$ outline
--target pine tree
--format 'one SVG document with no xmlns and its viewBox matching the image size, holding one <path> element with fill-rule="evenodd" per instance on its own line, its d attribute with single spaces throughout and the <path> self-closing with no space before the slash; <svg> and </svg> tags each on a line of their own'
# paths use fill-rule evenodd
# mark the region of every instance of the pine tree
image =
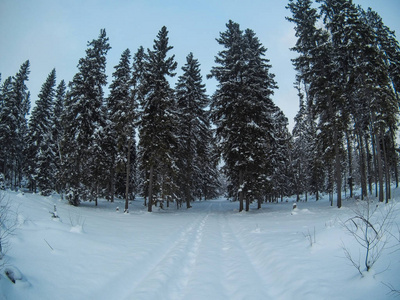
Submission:
<svg viewBox="0 0 400 300">
<path fill-rule="evenodd" d="M 176 91 L 177 105 L 179 117 L 179 134 L 181 147 L 179 153 L 179 169 L 181 173 L 180 185 L 187 208 L 191 207 L 191 203 L 200 189 L 201 179 L 205 176 L 202 173 L 206 168 L 201 166 L 207 162 L 203 160 L 204 156 L 201 152 L 207 152 L 209 145 L 211 136 L 210 131 L 210 125 L 207 113 L 205 110 L 209 103 L 209 100 L 206 94 L 205 86 L 202 82 L 199 60 L 194 59 L 192 52 L 186 57 L 186 64 L 182 67 L 183 73 L 178 79 L 176 86 Z M 209 164 L 208 168 L 212 168 Z"/>
<path fill-rule="evenodd" d="M 348 120 L 348 116 L 346 108 L 346 98 L 344 94 L 343 79 L 339 74 L 343 73 L 344 64 L 340 64 L 336 59 L 334 37 L 329 40 L 329 34 L 321 29 L 317 29 L 315 25 L 319 17 L 315 9 L 311 7 L 312 2 L 308 0 L 299 0 L 295 3 L 291 0 L 288 6 L 294 16 L 288 19 L 296 24 L 296 35 L 298 38 L 296 45 L 292 50 L 299 52 L 300 56 L 293 61 L 295 68 L 299 71 L 298 79 L 303 81 L 309 96 L 308 103 L 315 118 L 319 119 L 319 128 L 320 132 L 319 137 L 323 143 L 323 147 L 326 148 L 324 158 L 327 164 L 334 164 L 336 188 L 337 190 L 337 206 L 341 208 L 342 170 L 341 168 L 343 147 L 343 132 L 347 128 Z M 339 3 L 335 2 L 328 5 L 322 5 L 322 11 L 326 13 L 330 8 L 333 11 L 338 11 Z M 326 25 L 328 30 L 333 28 L 332 24 L 336 24 L 341 17 L 331 13 L 325 20 L 331 20 L 335 15 L 337 18 L 334 22 Z M 344 5 L 341 8 L 345 9 Z"/>
<path fill-rule="evenodd" d="M 101 139 L 104 132 L 105 120 L 103 104 L 103 88 L 106 84 L 107 77 L 105 73 L 106 63 L 106 54 L 110 48 L 105 30 L 102 29 L 98 38 L 88 43 L 88 47 L 85 58 L 80 58 L 78 66 L 79 72 L 75 75 L 73 79 L 69 84 L 69 92 L 67 93 L 63 121 L 65 125 L 62 145 L 64 178 L 70 203 L 78 206 L 81 200 L 97 199 L 98 192 L 104 176 L 103 172 L 105 167 L 101 149 Z"/>
<path fill-rule="evenodd" d="M 107 128 L 108 132 L 108 138 L 110 138 L 109 149 L 109 155 L 111 158 L 111 201 L 113 201 L 115 187 L 115 178 L 119 176 L 119 173 L 124 174 L 126 179 L 125 208 L 126 213 L 128 210 L 128 202 L 129 188 L 131 176 L 131 162 L 133 157 L 131 148 L 135 148 L 135 139 L 134 141 L 135 129 L 134 124 L 136 120 L 136 105 L 132 89 L 132 74 L 130 63 L 130 51 L 128 49 L 123 52 L 119 63 L 115 68 L 113 75 L 114 79 L 110 87 L 110 93 L 107 104 L 108 109 L 109 121 Z"/>
<path fill-rule="evenodd" d="M 54 176 L 55 180 L 55 184 L 54 189 L 59 193 L 63 192 L 62 175 L 62 158 L 63 160 L 61 149 L 62 137 L 63 139 L 64 126 L 62 122 L 62 116 L 64 112 L 64 108 L 66 93 L 66 85 L 64 80 L 61 80 L 55 91 L 55 97 L 52 114 L 53 114 L 52 119 L 53 128 L 52 129 L 52 142 L 54 157 L 54 166 L 55 172 Z"/>
<path fill-rule="evenodd" d="M 270 155 L 268 157 L 272 162 L 272 175 L 270 180 L 272 183 L 272 192 L 275 197 L 280 197 L 282 202 L 284 196 L 288 196 L 290 191 L 292 179 L 290 165 L 290 145 L 291 135 L 288 130 L 288 119 L 280 109 L 277 106 L 273 116 L 273 133 L 274 139 L 272 139 Z M 259 200 L 259 208 L 262 206 Z"/>
<path fill-rule="evenodd" d="M 29 124 L 28 152 L 29 158 L 29 171 L 34 189 L 35 191 L 37 185 L 42 195 L 48 196 L 54 188 L 54 153 L 54 149 L 52 136 L 53 120 L 52 118 L 55 93 L 56 75 L 55 69 L 53 69 L 48 76 L 44 84 L 43 84 L 31 116 Z"/>
<path fill-rule="evenodd" d="M 25 142 L 27 131 L 27 117 L 30 107 L 30 94 L 27 88 L 26 83 L 30 72 L 29 67 L 29 61 L 25 61 L 21 66 L 19 71 L 14 77 L 10 77 L 5 80 L 2 89 L 2 108 L 0 112 L 0 141 L 2 145 L 1 155 L 1 159 L 3 166 L 3 172 L 15 188 L 20 186 L 26 161 L 25 156 Z"/>
<path fill-rule="evenodd" d="M 379 107 L 378 111 L 374 111 L 371 115 L 380 119 L 376 124 L 382 124 L 381 129 L 380 137 L 376 137 L 377 142 L 374 144 L 378 147 L 382 144 L 382 152 L 384 163 L 384 169 L 386 185 L 386 202 L 390 197 L 390 173 L 393 167 L 396 178 L 396 183 L 398 184 L 397 156 L 395 142 L 395 137 L 397 129 L 398 111 L 399 94 L 400 82 L 400 73 L 399 69 L 400 63 L 400 47 L 395 35 L 383 22 L 381 17 L 375 12 L 370 9 L 366 12 L 359 6 L 360 18 L 366 26 L 369 38 L 369 43 L 364 56 L 371 62 L 376 71 L 375 73 L 371 73 L 371 77 L 375 78 L 375 86 L 371 87 L 377 98 L 378 106 L 372 105 L 371 108 Z M 371 85 L 367 83 L 362 86 L 364 88 Z M 382 196 L 382 192 L 380 192 L 380 200 L 383 201 Z M 379 186 L 382 188 L 382 181 Z"/>
<path fill-rule="evenodd" d="M 175 133 L 177 121 L 175 116 L 176 106 L 173 93 L 168 81 L 168 77 L 173 77 L 177 64 L 174 60 L 174 55 L 167 57 L 167 53 L 174 47 L 168 45 L 168 31 L 164 25 L 159 32 L 153 46 L 153 50 L 148 49 L 143 66 L 144 71 L 143 78 L 143 82 L 141 86 L 141 118 L 139 123 L 139 127 L 141 155 L 141 166 L 145 169 L 148 182 L 148 211 L 151 212 L 153 203 L 153 192 L 159 191 L 163 200 L 168 199 L 174 194 L 176 187 L 176 175 L 177 169 L 175 153 L 178 147 L 178 139 Z"/>
<path fill-rule="evenodd" d="M 9 180 L 9 168 L 11 168 L 11 156 L 13 137 L 13 130 L 12 130 L 15 125 L 15 121 L 13 117 L 12 111 L 13 107 L 12 99 L 12 84 L 13 78 L 10 76 L 3 82 L 0 93 L 1 99 L 0 122 L 0 143 L 2 146 L 0 149 L 0 155 L 1 171 Z"/>
<path fill-rule="evenodd" d="M 250 200 L 262 197 L 262 191 L 268 187 L 268 176 L 272 170 L 267 158 L 273 138 L 273 115 L 275 106 L 270 98 L 276 85 L 273 75 L 269 73 L 270 66 L 265 56 L 266 49 L 262 46 L 252 30 L 247 29 L 244 34 L 240 29 L 239 24 L 229 21 L 225 32 L 221 33 L 217 43 L 224 46 L 225 50 L 219 52 L 214 61 L 220 66 L 213 67 L 210 76 L 215 77 L 219 82 L 218 88 L 212 100 L 211 110 L 212 119 L 217 127 L 216 135 L 221 146 L 220 150 L 225 163 L 225 170 L 234 190 L 238 192 L 240 204 L 239 210 L 243 211 L 243 201 L 246 200 L 246 210 L 249 210 Z"/>
<path fill-rule="evenodd" d="M 351 193 L 353 184 L 354 154 L 353 147 L 357 144 L 362 195 L 366 195 L 366 171 L 371 172 L 369 160 L 371 145 L 379 187 L 379 197 L 383 202 L 383 180 L 385 176 L 387 187 L 390 175 L 387 167 L 391 156 L 385 150 L 395 148 L 382 141 L 392 141 L 393 133 L 396 129 L 397 111 L 396 100 L 396 53 L 396 43 L 392 33 L 384 27 L 380 19 L 371 12 L 367 13 L 360 8 L 356 8 L 351 1 L 316 0 L 320 3 L 321 17 L 311 6 L 312 2 L 308 0 L 298 0 L 297 2 L 291 1 L 288 6 L 294 16 L 288 20 L 294 22 L 298 41 L 294 50 L 301 54 L 293 61 L 298 73 L 298 79 L 303 81 L 307 94 L 307 104 L 314 119 L 318 121 L 318 142 L 313 144 L 324 150 L 323 155 L 329 178 L 333 178 L 330 172 L 334 171 L 337 194 L 337 206 L 341 207 L 342 167 L 347 165 L 349 176 L 348 181 Z M 317 29 L 315 25 L 320 16 L 326 29 Z M 389 131 L 389 139 L 384 138 Z"/>
<path fill-rule="evenodd" d="M 299 110 L 294 119 L 295 123 L 292 133 L 293 138 L 292 159 L 292 165 L 294 177 L 294 190 L 297 197 L 295 201 L 300 201 L 300 196 L 304 191 L 307 192 L 307 177 L 309 170 L 306 159 L 309 154 L 308 149 L 306 133 L 307 119 L 306 108 L 304 102 L 304 95 L 301 91 L 299 86 L 298 88 L 300 105 Z"/>
<path fill-rule="evenodd" d="M 325 132 L 317 138 L 317 126 L 316 122 L 318 119 L 317 104 L 326 100 L 321 92 L 327 89 L 321 85 L 329 78 L 329 67 L 332 65 L 328 56 L 330 44 L 328 40 L 329 36 L 326 30 L 317 26 L 320 17 L 311 0 L 290 0 L 286 8 L 291 11 L 292 16 L 286 19 L 295 24 L 296 37 L 298 38 L 295 47 L 290 49 L 297 52 L 299 56 L 292 60 L 294 66 L 298 73 L 296 76 L 296 88 L 298 89 L 300 98 L 300 110 L 295 119 L 296 124 L 293 130 L 294 144 L 292 162 L 295 168 L 295 189 L 298 201 L 300 192 L 311 190 L 315 194 L 318 200 L 318 192 L 322 187 L 322 183 L 324 179 L 323 174 L 321 159 L 325 158 L 327 163 L 331 163 L 332 154 L 331 147 L 323 146 L 321 137 L 327 136 Z M 307 170 L 307 174 L 303 174 L 302 170 Z M 309 177 L 304 182 L 304 176 Z M 323 69 L 326 62 L 327 68 Z M 316 88 L 320 85 L 320 91 Z"/>
</svg>

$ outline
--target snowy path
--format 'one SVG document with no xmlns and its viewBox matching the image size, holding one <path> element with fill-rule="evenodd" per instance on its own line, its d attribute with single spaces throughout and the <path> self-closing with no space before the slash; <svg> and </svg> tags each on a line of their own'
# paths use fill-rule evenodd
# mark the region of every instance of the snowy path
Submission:
<svg viewBox="0 0 400 300">
<path fill-rule="evenodd" d="M 299 209 L 293 212 L 291 203 L 267 204 L 260 210 L 252 208 L 250 212 L 237 213 L 237 204 L 224 200 L 196 202 L 190 210 L 177 210 L 173 207 L 148 213 L 140 200 L 132 202 L 130 215 L 115 211 L 116 206 L 122 206 L 122 201 L 114 203 L 102 201 L 97 209 L 92 203 L 84 203 L 78 208 L 69 206 L 55 197 L 44 198 L 37 195 L 11 193 L 10 197 L 18 209 L 19 228 L 11 241 L 13 247 L 8 256 L 9 263 L 19 268 L 25 279 L 14 286 L 0 274 L 0 299 L 62 299 L 124 299 L 143 300 L 250 299 L 284 300 L 299 299 L 390 299 L 382 282 L 397 285 L 392 279 L 400 275 L 400 251 L 388 253 L 376 267 L 378 272 L 391 264 L 391 269 L 379 275 L 361 279 L 357 272 L 343 257 L 342 242 L 354 248 L 355 254 L 359 251 L 357 247 L 344 232 L 339 223 L 340 218 L 347 218 L 352 212 L 350 208 L 337 209 L 329 206 L 328 202 L 299 203 Z M 49 213 L 55 204 L 61 219 L 53 220 Z M 316 231 L 316 242 L 311 247 L 306 236 Z"/>
<path fill-rule="evenodd" d="M 257 269 L 257 263 L 252 259 L 248 249 L 240 242 L 231 227 L 221 202 L 207 204 L 208 208 L 195 214 L 201 214 L 194 220 L 187 227 L 177 238 L 161 256 L 147 265 L 140 279 L 130 286 L 130 292 L 126 294 L 126 299 L 205 299 L 211 295 L 217 299 L 271 299 L 265 281 Z"/>
</svg>

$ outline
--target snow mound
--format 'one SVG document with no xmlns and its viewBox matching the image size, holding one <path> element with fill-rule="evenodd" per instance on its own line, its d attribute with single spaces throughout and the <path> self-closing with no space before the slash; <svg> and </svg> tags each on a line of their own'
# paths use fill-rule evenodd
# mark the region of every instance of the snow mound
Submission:
<svg viewBox="0 0 400 300">
<path fill-rule="evenodd" d="M 9 266 L 4 269 L 4 273 L 7 278 L 14 284 L 17 286 L 22 287 L 28 287 L 31 285 L 30 284 L 26 279 L 18 268 L 14 266 Z"/>
<path fill-rule="evenodd" d="M 18 214 L 17 218 L 17 222 L 19 226 L 23 226 L 21 225 L 25 224 L 26 219 L 22 214 Z"/>
<path fill-rule="evenodd" d="M 83 229 L 82 225 L 74 225 L 76 226 L 72 226 L 70 230 L 70 232 L 77 233 L 83 233 Z"/>
</svg>

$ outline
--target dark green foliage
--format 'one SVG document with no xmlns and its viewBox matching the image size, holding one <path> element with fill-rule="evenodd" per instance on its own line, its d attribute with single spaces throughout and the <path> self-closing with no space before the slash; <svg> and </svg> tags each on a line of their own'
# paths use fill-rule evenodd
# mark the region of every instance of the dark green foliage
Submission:
<svg viewBox="0 0 400 300">
<path fill-rule="evenodd" d="M 157 191 L 162 200 L 166 200 L 173 197 L 176 191 L 176 177 L 177 171 L 176 158 L 174 155 L 178 148 L 177 126 L 176 105 L 173 92 L 168 81 L 168 77 L 173 77 L 177 64 L 174 60 L 174 55 L 167 57 L 168 53 L 173 47 L 168 45 L 168 32 L 165 25 L 159 32 L 153 46 L 153 50 L 148 49 L 143 65 L 143 80 L 140 87 L 141 94 L 140 98 L 141 112 L 141 118 L 139 124 L 141 169 L 145 170 L 145 178 L 148 178 L 148 189 L 149 201 L 148 210 L 152 212 L 153 190 Z"/>
<path fill-rule="evenodd" d="M 240 205 L 240 210 L 243 210 L 243 200 L 246 199 L 246 210 L 248 210 L 250 201 L 254 199 L 260 199 L 268 190 L 268 176 L 271 175 L 272 167 L 268 159 L 268 154 L 272 152 L 273 135 L 273 117 L 275 106 L 270 98 L 276 85 L 273 75 L 269 73 L 270 66 L 268 60 L 264 58 L 266 50 L 260 43 L 254 32 L 248 29 L 244 33 L 239 29 L 239 24 L 229 21 L 226 31 L 221 33 L 218 42 L 225 50 L 220 51 L 214 61 L 220 66 L 213 67 L 210 76 L 215 77 L 219 83 L 218 88 L 213 97 L 211 108 L 211 117 L 217 127 L 216 132 L 221 153 L 225 163 L 225 171 L 232 185 L 232 192 L 239 195 Z"/>
<path fill-rule="evenodd" d="M 54 165 L 55 171 L 54 176 L 55 184 L 54 189 L 59 193 L 61 193 L 63 189 L 62 176 L 62 159 L 61 146 L 63 135 L 63 131 L 62 116 L 64 112 L 64 108 L 66 92 L 66 85 L 63 79 L 59 84 L 56 89 L 52 115 L 53 126 L 52 131 L 52 145 L 54 156 Z"/>
<path fill-rule="evenodd" d="M 113 75 L 114 79 L 110 86 L 110 94 L 107 100 L 107 110 L 108 120 L 106 129 L 107 133 L 106 140 L 106 145 L 110 167 L 111 202 L 112 201 L 117 188 L 117 192 L 120 196 L 125 194 L 126 200 L 125 210 L 128 211 L 128 202 L 129 186 L 132 185 L 130 181 L 135 175 L 134 169 L 136 152 L 135 134 L 136 110 L 136 105 L 135 92 L 132 88 L 133 84 L 132 79 L 132 72 L 130 62 L 130 51 L 128 49 L 123 52 L 119 63 L 115 68 Z M 125 183 L 122 189 L 122 176 Z"/>
<path fill-rule="evenodd" d="M 179 136 L 180 142 L 178 168 L 179 166 L 179 185 L 181 197 L 185 200 L 188 209 L 191 205 L 190 203 L 196 198 L 207 197 L 212 191 L 212 186 L 218 186 L 215 176 L 216 169 L 211 160 L 212 154 L 212 136 L 208 114 L 206 109 L 209 104 L 209 100 L 206 94 L 205 86 L 202 82 L 202 77 L 200 73 L 200 65 L 197 59 L 194 59 L 191 52 L 186 59 L 186 64 L 182 67 L 183 73 L 179 78 L 176 87 L 177 108 L 179 117 Z"/>
<path fill-rule="evenodd" d="M 47 78 L 40 91 L 36 105 L 32 111 L 32 115 L 29 122 L 28 149 L 27 155 L 29 159 L 28 162 L 28 171 L 33 189 L 36 190 L 36 185 L 43 196 L 44 195 L 49 195 L 54 188 L 55 158 L 53 139 L 53 130 L 54 126 L 53 119 L 53 110 L 55 93 L 56 77 L 56 72 L 54 68 Z"/>
<path fill-rule="evenodd" d="M 341 207 L 342 175 L 346 166 L 348 173 L 348 183 L 352 192 L 354 161 L 358 163 L 357 168 L 361 174 L 359 178 L 363 196 L 367 191 L 367 178 L 374 177 L 378 185 L 379 181 L 380 200 L 383 201 L 383 180 L 385 176 L 387 185 L 390 175 L 388 161 L 395 162 L 396 155 L 389 155 L 388 151 L 394 154 L 392 137 L 385 142 L 385 132 L 390 132 L 389 136 L 393 136 L 396 129 L 398 113 L 397 95 L 398 77 L 399 47 L 393 33 L 385 26 L 378 15 L 370 10 L 366 13 L 361 7 L 357 7 L 349 0 L 316 0 L 320 4 L 320 16 L 310 0 L 290 0 L 288 6 L 293 16 L 287 20 L 294 22 L 298 40 L 293 50 L 300 54 L 293 62 L 298 73 L 297 78 L 304 88 L 307 98 L 305 104 L 312 120 L 317 120 L 316 135 L 311 131 L 307 135 L 316 137 L 317 141 L 312 143 L 315 152 L 319 152 L 325 166 L 325 173 L 328 180 L 326 187 L 329 192 L 333 192 L 331 179 L 334 179 L 338 196 L 337 205 Z M 319 20 L 323 21 L 324 27 L 318 29 L 316 25 Z M 372 150 L 374 161 L 372 169 L 369 158 Z M 357 146 L 358 152 L 355 158 L 354 146 Z M 312 150 L 306 150 L 309 155 Z M 313 178 L 312 183 L 317 183 Z M 300 134 L 306 134 L 303 130 Z"/>
<path fill-rule="evenodd" d="M 106 162 L 101 149 L 101 141 L 104 133 L 105 121 L 105 112 L 103 106 L 103 87 L 107 84 L 105 72 L 106 64 L 106 54 L 110 48 L 104 28 L 97 39 L 90 42 L 86 51 L 86 57 L 79 60 L 78 68 L 79 72 L 75 75 L 73 79 L 69 84 L 69 90 L 66 97 L 65 107 L 63 117 L 63 123 L 65 124 L 62 145 L 63 178 L 66 186 L 70 203 L 77 206 L 81 200 L 96 200 L 102 184 L 104 184 L 104 176 L 103 172 L 106 167 Z"/>
<path fill-rule="evenodd" d="M 27 117 L 30 107 L 30 96 L 26 84 L 30 72 L 29 67 L 29 60 L 22 64 L 18 73 L 13 77 L 9 77 L 4 81 L 1 92 L 1 102 L 2 104 L 0 114 L 0 142 L 1 146 L 0 160 L 2 164 L 2 171 L 15 188 L 20 186 L 23 175 L 24 165 L 26 161 L 25 154 L 25 140 L 27 132 Z"/>
</svg>

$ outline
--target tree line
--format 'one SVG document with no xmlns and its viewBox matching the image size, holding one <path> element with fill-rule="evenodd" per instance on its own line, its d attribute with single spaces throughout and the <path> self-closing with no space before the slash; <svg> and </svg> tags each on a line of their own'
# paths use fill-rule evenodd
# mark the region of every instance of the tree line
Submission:
<svg viewBox="0 0 400 300">
<path fill-rule="evenodd" d="M 85 56 L 79 60 L 78 71 L 68 85 L 62 79 L 57 85 L 55 69 L 51 71 L 41 89 L 29 120 L 30 95 L 25 83 L 29 76 L 29 61 L 23 63 L 18 73 L 3 80 L 0 92 L 0 170 L 15 188 L 26 178 L 31 190 L 46 195 L 54 192 L 63 193 L 73 206 L 83 201 L 95 201 L 102 196 L 113 202 L 115 196 L 125 197 L 125 212 L 136 194 L 143 196 L 149 211 L 158 203 L 185 205 L 188 209 L 194 199 L 210 199 L 224 192 L 239 203 L 239 210 L 248 210 L 251 202 L 256 201 L 259 208 L 264 201 L 273 201 L 294 194 L 306 200 L 310 193 L 318 199 L 320 193 L 337 191 L 337 207 L 341 206 L 341 193 L 348 188 L 352 197 L 354 185 L 361 186 L 362 197 L 372 193 L 374 186 L 381 201 L 390 198 L 389 186 L 393 175 L 398 183 L 396 134 L 397 129 L 400 50 L 395 35 L 372 10 L 365 11 L 346 0 L 319 0 L 320 8 L 315 8 L 312 0 L 290 0 L 287 7 L 293 16 L 286 18 L 295 24 L 297 42 L 293 50 L 299 54 L 292 62 L 298 73 L 296 77 L 300 106 L 292 133 L 288 129 L 288 120 L 271 98 L 277 86 L 264 47 L 252 29 L 242 30 L 237 22 L 229 21 L 217 40 L 222 47 L 208 76 L 216 79 L 219 85 L 212 96 L 207 95 L 198 60 L 190 52 L 174 87 L 169 82 L 176 75 L 177 63 L 170 50 L 167 27 L 161 27 L 151 49 L 140 48 L 133 54 L 126 48 L 114 70 L 108 96 L 103 92 L 107 84 L 106 57 L 110 47 L 105 29 L 101 30 L 98 38 L 89 42 Z M 225 192 L 221 181 L 228 181 Z"/>
<path fill-rule="evenodd" d="M 318 191 L 328 191 L 332 193 L 335 186 L 337 193 L 337 206 L 341 207 L 343 189 L 347 187 L 352 198 L 354 184 L 361 187 L 361 198 L 373 193 L 382 201 L 389 200 L 391 179 L 393 174 L 398 187 L 398 147 L 396 143 L 398 124 L 400 77 L 400 48 L 394 32 L 384 25 L 381 17 L 371 9 L 366 10 L 347 0 L 317 0 L 319 8 L 314 7 L 314 2 L 310 0 L 289 0 L 287 7 L 293 15 L 287 19 L 295 24 L 297 42 L 293 49 L 299 56 L 292 61 L 297 73 L 296 84 L 300 99 L 300 109 L 296 117 L 293 133 L 295 182 L 296 193 L 314 193 L 318 195 Z"/>
</svg>

